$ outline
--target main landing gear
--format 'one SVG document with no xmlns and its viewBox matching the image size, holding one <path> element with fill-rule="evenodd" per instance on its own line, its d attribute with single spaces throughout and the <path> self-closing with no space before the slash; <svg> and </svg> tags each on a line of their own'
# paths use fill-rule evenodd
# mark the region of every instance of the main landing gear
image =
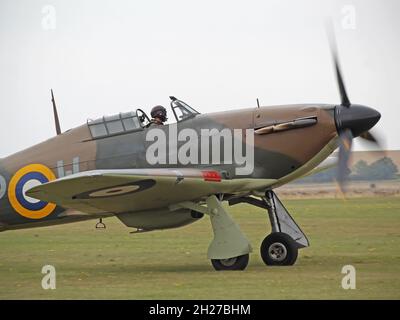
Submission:
<svg viewBox="0 0 400 320">
<path fill-rule="evenodd" d="M 209 246 L 207 255 L 216 270 L 243 270 L 247 267 L 249 260 L 249 254 L 252 250 L 250 243 L 237 225 L 222 205 L 223 196 L 217 198 L 214 194 L 206 199 L 206 207 L 190 201 L 178 204 L 175 208 L 184 208 L 209 215 L 214 234 L 214 238 Z M 251 197 L 247 197 L 233 198 L 229 200 L 229 205 L 234 205 L 240 203 L 246 203 L 266 209 L 271 223 L 272 231 L 263 241 L 260 249 L 261 257 L 266 265 L 275 266 L 284 266 L 293 265 L 296 261 L 298 254 L 298 249 L 309 246 L 309 241 L 282 204 L 273 191 L 267 190 L 262 200 Z"/>
<path fill-rule="evenodd" d="M 192 202 L 179 203 L 179 207 L 190 209 L 194 211 L 209 215 L 214 235 L 213 239 L 209 246 L 207 256 L 216 270 L 243 270 L 247 267 L 249 259 L 249 254 L 252 250 L 250 243 L 246 237 L 222 205 L 222 200 L 213 195 L 206 198 L 206 207 Z"/>
<path fill-rule="evenodd" d="M 266 265 L 273 266 L 287 266 L 292 265 L 296 262 L 298 255 L 298 249 L 308 247 L 309 243 L 307 238 L 291 216 L 273 191 L 267 190 L 262 200 L 250 197 L 244 197 L 230 200 L 228 204 L 233 205 L 243 202 L 263 208 L 267 210 L 272 230 L 271 234 L 267 235 L 263 241 L 260 248 L 260 252 L 262 259 Z"/>
</svg>

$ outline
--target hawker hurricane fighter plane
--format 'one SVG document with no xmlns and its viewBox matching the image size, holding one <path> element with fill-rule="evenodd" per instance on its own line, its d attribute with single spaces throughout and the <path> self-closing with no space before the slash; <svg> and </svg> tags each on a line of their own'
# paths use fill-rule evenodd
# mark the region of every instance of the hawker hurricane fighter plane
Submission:
<svg viewBox="0 0 400 320">
<path fill-rule="evenodd" d="M 339 146 L 338 169 L 338 182 L 342 185 L 346 175 L 348 159 L 353 138 L 359 136 L 371 141 L 376 141 L 369 131 L 380 119 L 379 112 L 366 106 L 351 104 L 347 95 L 334 49 L 333 51 L 337 78 L 342 104 L 306 104 L 265 107 L 261 106 L 246 109 L 206 114 L 200 114 L 181 100 L 171 97 L 171 109 L 177 123 L 167 124 L 155 123 L 140 109 L 90 121 L 81 126 L 61 133 L 53 97 L 58 135 L 40 144 L 0 160 L 0 231 L 45 226 L 115 216 L 127 226 L 141 232 L 180 227 L 195 222 L 206 215 L 210 220 L 214 236 L 208 248 L 208 257 L 216 270 L 242 270 L 246 268 L 252 248 L 248 240 L 222 204 L 225 200 L 231 205 L 245 203 L 266 209 L 273 230 L 262 242 L 260 251 L 263 261 L 268 265 L 293 265 L 297 259 L 298 249 L 310 246 L 308 241 L 273 190 L 294 180 L 329 166 L 326 162 L 335 149 Z"/>
</svg>

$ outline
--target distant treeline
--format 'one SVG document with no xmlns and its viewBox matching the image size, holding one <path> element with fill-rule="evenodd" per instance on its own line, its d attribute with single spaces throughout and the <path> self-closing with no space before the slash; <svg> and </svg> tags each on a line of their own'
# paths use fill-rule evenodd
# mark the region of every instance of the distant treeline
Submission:
<svg viewBox="0 0 400 320">
<path fill-rule="evenodd" d="M 351 169 L 349 173 L 349 180 L 357 181 L 364 180 L 388 180 L 395 179 L 399 178 L 398 173 L 398 169 L 396 165 L 390 157 L 384 157 L 370 164 L 363 160 L 358 161 Z M 296 182 L 301 183 L 306 183 L 329 182 L 335 180 L 337 173 L 337 168 L 333 168 L 301 179 Z"/>
</svg>

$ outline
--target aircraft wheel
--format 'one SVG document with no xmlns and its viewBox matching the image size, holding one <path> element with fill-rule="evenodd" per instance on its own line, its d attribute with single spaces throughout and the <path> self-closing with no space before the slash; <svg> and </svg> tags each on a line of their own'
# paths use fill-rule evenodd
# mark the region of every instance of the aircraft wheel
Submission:
<svg viewBox="0 0 400 320">
<path fill-rule="evenodd" d="M 243 270 L 247 267 L 249 260 L 249 254 L 244 255 L 227 259 L 211 259 L 211 262 L 216 271 L 227 270 Z"/>
<path fill-rule="evenodd" d="M 261 256 L 265 264 L 271 266 L 285 266 L 292 265 L 296 262 L 298 255 L 298 247 L 295 241 L 287 234 L 280 232 L 274 232 L 267 236 L 262 242 L 260 250 Z"/>
</svg>

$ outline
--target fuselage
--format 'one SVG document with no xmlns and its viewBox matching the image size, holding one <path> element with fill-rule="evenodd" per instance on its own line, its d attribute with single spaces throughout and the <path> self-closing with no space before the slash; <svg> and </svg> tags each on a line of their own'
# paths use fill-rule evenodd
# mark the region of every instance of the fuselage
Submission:
<svg viewBox="0 0 400 320">
<path fill-rule="evenodd" d="M 62 214 L 66 209 L 27 197 L 24 192 L 35 184 L 43 183 L 75 173 L 99 169 L 125 169 L 161 167 L 168 168 L 198 167 L 223 171 L 233 179 L 249 178 L 254 179 L 275 179 L 279 182 L 274 187 L 284 184 L 305 174 L 328 156 L 336 147 L 337 132 L 333 105 L 313 105 L 309 104 L 253 108 L 208 114 L 201 114 L 173 125 L 179 133 L 184 129 L 191 129 L 201 138 L 203 129 L 232 130 L 254 129 L 254 167 L 252 171 L 241 175 L 237 174 L 237 164 L 223 161 L 193 164 L 193 163 L 170 162 L 158 164 L 149 163 L 146 152 L 152 142 L 147 139 L 150 128 L 142 128 L 136 131 L 94 138 L 88 124 L 75 128 L 32 147 L 0 160 L 0 230 L 66 223 L 95 217 L 76 217 Z M 171 142 L 168 138 L 165 147 L 167 158 L 172 150 L 177 150 L 186 142 L 180 141 Z M 166 132 L 171 130 L 171 125 L 165 125 L 157 128 Z M 305 118 L 307 125 L 293 125 L 293 121 L 303 122 Z M 195 144 L 200 148 L 201 143 Z M 246 144 L 244 137 L 242 143 Z M 210 149 L 213 143 L 212 139 Z"/>
</svg>

